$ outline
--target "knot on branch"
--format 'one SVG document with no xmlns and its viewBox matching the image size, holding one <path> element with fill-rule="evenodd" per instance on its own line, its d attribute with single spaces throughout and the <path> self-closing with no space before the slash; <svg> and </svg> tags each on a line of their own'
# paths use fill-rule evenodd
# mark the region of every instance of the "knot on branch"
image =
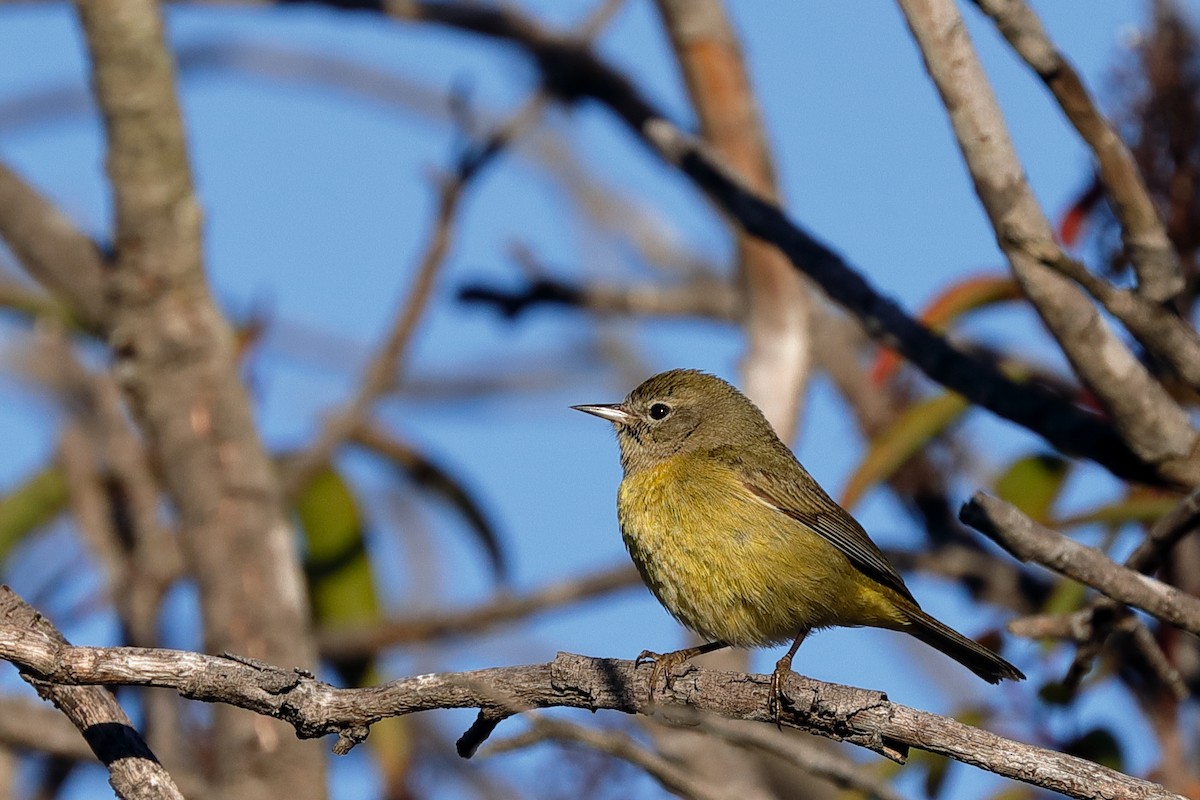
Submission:
<svg viewBox="0 0 1200 800">
<path fill-rule="evenodd" d="M 338 739 L 333 748 L 334 755 L 346 755 L 356 746 L 366 740 L 370 730 L 368 725 L 356 725 L 338 730 Z"/>
<path fill-rule="evenodd" d="M 301 668 L 284 669 L 253 658 L 224 651 L 222 658 L 253 670 L 256 674 L 252 679 L 255 687 L 271 695 L 283 695 L 295 689 L 306 679 L 314 679 L 314 675 L 308 670 Z"/>
</svg>

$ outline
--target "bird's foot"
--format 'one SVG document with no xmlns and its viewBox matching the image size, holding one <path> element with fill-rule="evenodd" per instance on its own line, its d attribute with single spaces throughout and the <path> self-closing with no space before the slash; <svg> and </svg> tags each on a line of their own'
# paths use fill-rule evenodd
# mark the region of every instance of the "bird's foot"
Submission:
<svg viewBox="0 0 1200 800">
<path fill-rule="evenodd" d="M 781 719 L 784 703 L 790 703 L 783 690 L 783 684 L 787 676 L 792 670 L 792 657 L 790 653 L 778 661 L 771 676 L 770 685 L 770 692 L 768 700 L 768 711 L 775 721 L 777 728 L 781 728 Z"/>
<path fill-rule="evenodd" d="M 653 665 L 650 680 L 650 685 L 647 702 L 654 703 L 660 677 L 664 679 L 664 689 L 670 689 L 673 669 L 685 663 L 695 654 L 695 647 L 683 650 L 665 653 L 659 653 L 648 650 L 642 651 L 635 660 L 635 668 L 652 661 Z"/>
</svg>

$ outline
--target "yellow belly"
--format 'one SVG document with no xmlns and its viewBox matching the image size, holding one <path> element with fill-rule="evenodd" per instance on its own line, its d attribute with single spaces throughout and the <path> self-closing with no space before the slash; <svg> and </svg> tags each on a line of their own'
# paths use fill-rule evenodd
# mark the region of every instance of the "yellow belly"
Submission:
<svg viewBox="0 0 1200 800">
<path fill-rule="evenodd" d="M 819 627 L 864 625 L 893 628 L 902 626 L 905 617 L 895 606 L 896 594 L 863 575 L 829 542 L 799 522 L 762 503 L 744 488 L 731 468 L 709 459 L 697 463 L 685 455 L 630 475 L 622 482 L 618 496 L 618 514 L 624 542 L 648 587 L 674 617 L 701 636 L 740 646 L 763 646 L 788 642 L 801 632 Z"/>
</svg>

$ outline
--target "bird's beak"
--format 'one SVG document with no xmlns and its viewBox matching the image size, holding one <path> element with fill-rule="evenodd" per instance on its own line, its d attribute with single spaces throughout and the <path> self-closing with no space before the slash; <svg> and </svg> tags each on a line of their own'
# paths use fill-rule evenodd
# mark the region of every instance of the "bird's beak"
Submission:
<svg viewBox="0 0 1200 800">
<path fill-rule="evenodd" d="M 609 404 L 607 405 L 580 405 L 572 406 L 573 409 L 596 416 L 611 422 L 615 425 L 626 425 L 633 421 L 634 417 L 622 404 Z"/>
</svg>

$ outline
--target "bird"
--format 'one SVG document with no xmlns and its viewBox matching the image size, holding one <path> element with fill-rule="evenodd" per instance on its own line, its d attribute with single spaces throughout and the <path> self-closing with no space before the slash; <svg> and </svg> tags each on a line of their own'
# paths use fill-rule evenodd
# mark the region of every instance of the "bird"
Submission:
<svg viewBox="0 0 1200 800">
<path fill-rule="evenodd" d="M 576 405 L 571 408 L 609 421 L 615 429 L 623 475 L 618 491 L 618 520 L 623 541 L 647 588 L 676 620 L 703 639 L 704 644 L 668 653 L 642 651 L 635 663 L 653 662 L 651 699 L 663 673 L 669 683 L 673 669 L 695 656 L 725 647 L 769 647 L 792 643 L 772 672 L 769 704 L 778 724 L 785 699 L 782 687 L 798 648 L 811 631 L 827 628 L 867 626 L 902 631 L 939 650 L 990 683 L 1025 679 L 1018 667 L 924 612 L 900 575 L 861 525 L 828 495 L 779 438 L 758 407 L 733 385 L 714 375 L 691 369 L 675 369 L 651 376 L 616 404 Z"/>
</svg>

